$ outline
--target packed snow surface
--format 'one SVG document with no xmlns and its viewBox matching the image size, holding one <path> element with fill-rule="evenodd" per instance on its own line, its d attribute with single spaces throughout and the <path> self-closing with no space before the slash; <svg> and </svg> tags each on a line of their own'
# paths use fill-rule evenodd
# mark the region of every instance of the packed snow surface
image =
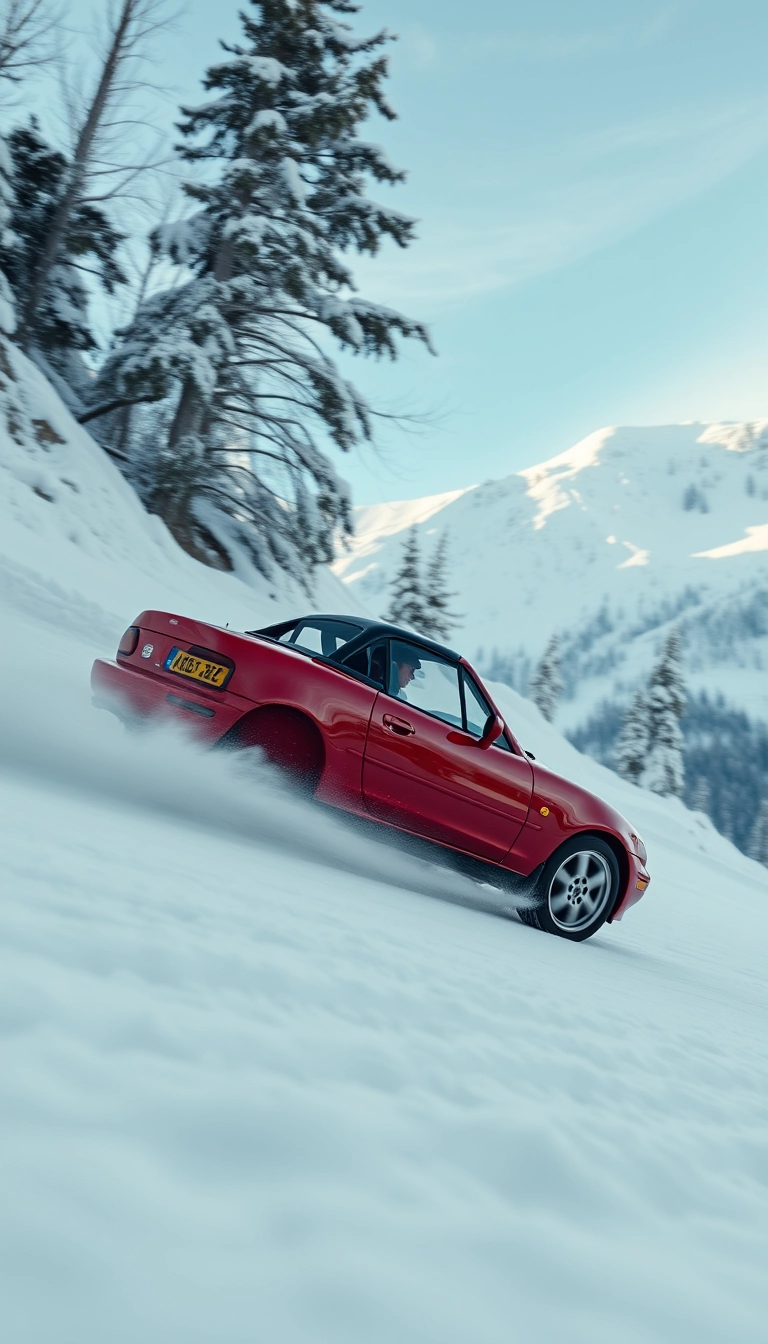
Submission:
<svg viewBox="0 0 768 1344">
<path fill-rule="evenodd" d="M 0 1108 L 0 1299 L 7 1344 L 236 1344 L 269 1339 L 285 1344 L 660 1344 L 763 1344 L 768 1303 L 768 1033 L 766 1029 L 767 875 L 682 805 L 645 794 L 580 756 L 515 693 L 495 688 L 510 724 L 539 759 L 609 798 L 645 836 L 653 882 L 642 903 L 584 945 L 542 935 L 497 912 L 500 897 L 358 833 L 330 813 L 287 796 L 264 768 L 204 754 L 171 733 L 131 735 L 89 703 L 88 672 L 93 654 L 112 652 L 110 631 L 164 594 L 190 613 L 283 614 L 295 595 L 247 589 L 236 578 L 204 572 L 151 533 L 109 466 L 99 476 L 97 451 L 62 422 L 57 472 L 95 455 L 77 479 L 84 560 L 78 565 L 68 493 L 46 502 L 9 469 L 0 504 L 3 579 L 0 606 L 6 656 L 0 662 Z M 130 554 L 143 538 L 151 559 Z"/>
</svg>

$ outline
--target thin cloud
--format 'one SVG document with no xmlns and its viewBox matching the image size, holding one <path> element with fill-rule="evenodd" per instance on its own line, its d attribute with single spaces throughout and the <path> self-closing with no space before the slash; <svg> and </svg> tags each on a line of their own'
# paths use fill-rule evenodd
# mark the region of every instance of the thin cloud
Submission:
<svg viewBox="0 0 768 1344">
<path fill-rule="evenodd" d="M 410 64 L 421 70 L 432 68 L 439 63 L 439 51 L 438 44 L 433 34 L 421 25 L 413 24 L 407 26 L 399 35 L 399 46 L 400 50 Z"/>
<path fill-rule="evenodd" d="M 678 12 L 677 6 L 667 6 L 641 25 L 625 24 L 607 28 L 560 31 L 553 28 L 520 32 L 506 31 L 483 35 L 470 44 L 473 53 L 484 58 L 492 54 L 508 59 L 550 63 L 589 60 L 630 52 L 635 53 L 649 48 L 666 38 L 674 26 Z"/>
<path fill-rule="evenodd" d="M 754 98 L 718 107 L 695 105 L 676 113 L 640 119 L 607 127 L 580 137 L 573 145 L 572 152 L 583 160 L 605 158 L 610 156 L 682 150 L 687 153 L 691 143 L 724 142 L 725 147 L 754 139 L 763 142 L 768 124 L 768 103 L 765 98 Z"/>
<path fill-rule="evenodd" d="M 392 302 L 425 305 L 429 311 L 452 306 L 555 270 L 640 228 L 723 181 L 768 148 L 768 99 L 753 99 L 717 109 L 690 107 L 676 118 L 639 120 L 559 143 L 531 169 L 511 163 L 507 172 L 475 185 L 459 219 L 453 202 L 441 216 L 434 208 L 420 230 L 420 240 L 406 253 L 380 255 L 369 269 L 364 265 L 357 267 L 366 291 Z"/>
</svg>

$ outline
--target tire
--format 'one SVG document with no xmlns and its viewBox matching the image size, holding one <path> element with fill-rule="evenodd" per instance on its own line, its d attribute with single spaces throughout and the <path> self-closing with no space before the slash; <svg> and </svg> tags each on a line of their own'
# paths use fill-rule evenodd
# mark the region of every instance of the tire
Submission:
<svg viewBox="0 0 768 1344">
<path fill-rule="evenodd" d="M 600 836 L 585 834 L 569 839 L 551 856 L 545 866 L 534 894 L 534 906 L 517 911 L 524 924 L 572 941 L 583 941 L 590 937 L 603 925 L 615 906 L 620 884 L 619 863 L 611 847 Z"/>
<path fill-rule="evenodd" d="M 323 760 L 322 740 L 318 731 L 304 716 L 288 708 L 266 707 L 235 728 L 227 743 L 228 748 L 242 753 L 258 747 L 262 758 L 278 770 L 295 791 L 311 797 L 317 787 L 322 770 Z"/>
</svg>

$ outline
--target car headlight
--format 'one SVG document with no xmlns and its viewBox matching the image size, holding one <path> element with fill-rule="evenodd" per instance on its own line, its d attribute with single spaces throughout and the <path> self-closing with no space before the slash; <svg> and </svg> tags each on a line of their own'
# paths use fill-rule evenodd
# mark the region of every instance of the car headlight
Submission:
<svg viewBox="0 0 768 1344">
<path fill-rule="evenodd" d="M 645 865 L 647 861 L 647 854 L 646 847 L 641 837 L 635 833 L 629 833 L 633 851 Z"/>
</svg>

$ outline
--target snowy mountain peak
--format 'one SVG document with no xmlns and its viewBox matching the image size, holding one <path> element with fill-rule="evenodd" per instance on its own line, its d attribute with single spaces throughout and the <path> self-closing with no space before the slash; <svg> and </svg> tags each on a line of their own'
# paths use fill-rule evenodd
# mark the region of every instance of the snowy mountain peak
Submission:
<svg viewBox="0 0 768 1344">
<path fill-rule="evenodd" d="M 389 586 L 400 559 L 405 532 L 415 525 L 426 558 L 445 529 L 450 537 L 451 585 L 464 620 L 453 641 L 481 660 L 494 650 L 518 671 L 514 678 L 519 689 L 553 632 L 561 634 L 572 649 L 568 693 L 577 700 L 592 680 L 594 695 L 625 691 L 647 667 L 666 623 L 675 618 L 682 623 L 690 673 L 768 715 L 768 691 L 762 665 L 768 665 L 768 420 L 745 424 L 685 424 L 654 427 L 607 427 L 596 431 L 566 451 L 508 477 L 442 496 L 357 509 L 354 543 L 334 566 L 338 575 L 373 609 L 386 608 Z"/>
<path fill-rule="evenodd" d="M 674 498 L 676 492 L 671 482 L 663 483 L 663 477 L 685 476 L 689 494 L 683 493 L 683 506 L 687 512 L 710 513 L 707 491 L 719 488 L 724 482 L 722 458 L 724 452 L 751 457 L 727 477 L 741 494 L 745 488 L 745 476 L 756 466 L 764 469 L 768 460 L 768 420 L 745 424 L 677 425 L 648 428 L 607 427 L 594 432 L 563 453 L 518 473 L 527 486 L 526 495 L 538 505 L 531 525 L 537 530 L 545 526 L 550 516 L 574 504 L 586 512 L 610 491 L 615 512 L 616 499 L 630 486 L 638 499 L 668 493 Z M 650 554 L 629 543 L 630 557 L 620 568 L 638 563 L 635 553 Z M 598 468 L 599 477 L 583 475 Z"/>
</svg>

